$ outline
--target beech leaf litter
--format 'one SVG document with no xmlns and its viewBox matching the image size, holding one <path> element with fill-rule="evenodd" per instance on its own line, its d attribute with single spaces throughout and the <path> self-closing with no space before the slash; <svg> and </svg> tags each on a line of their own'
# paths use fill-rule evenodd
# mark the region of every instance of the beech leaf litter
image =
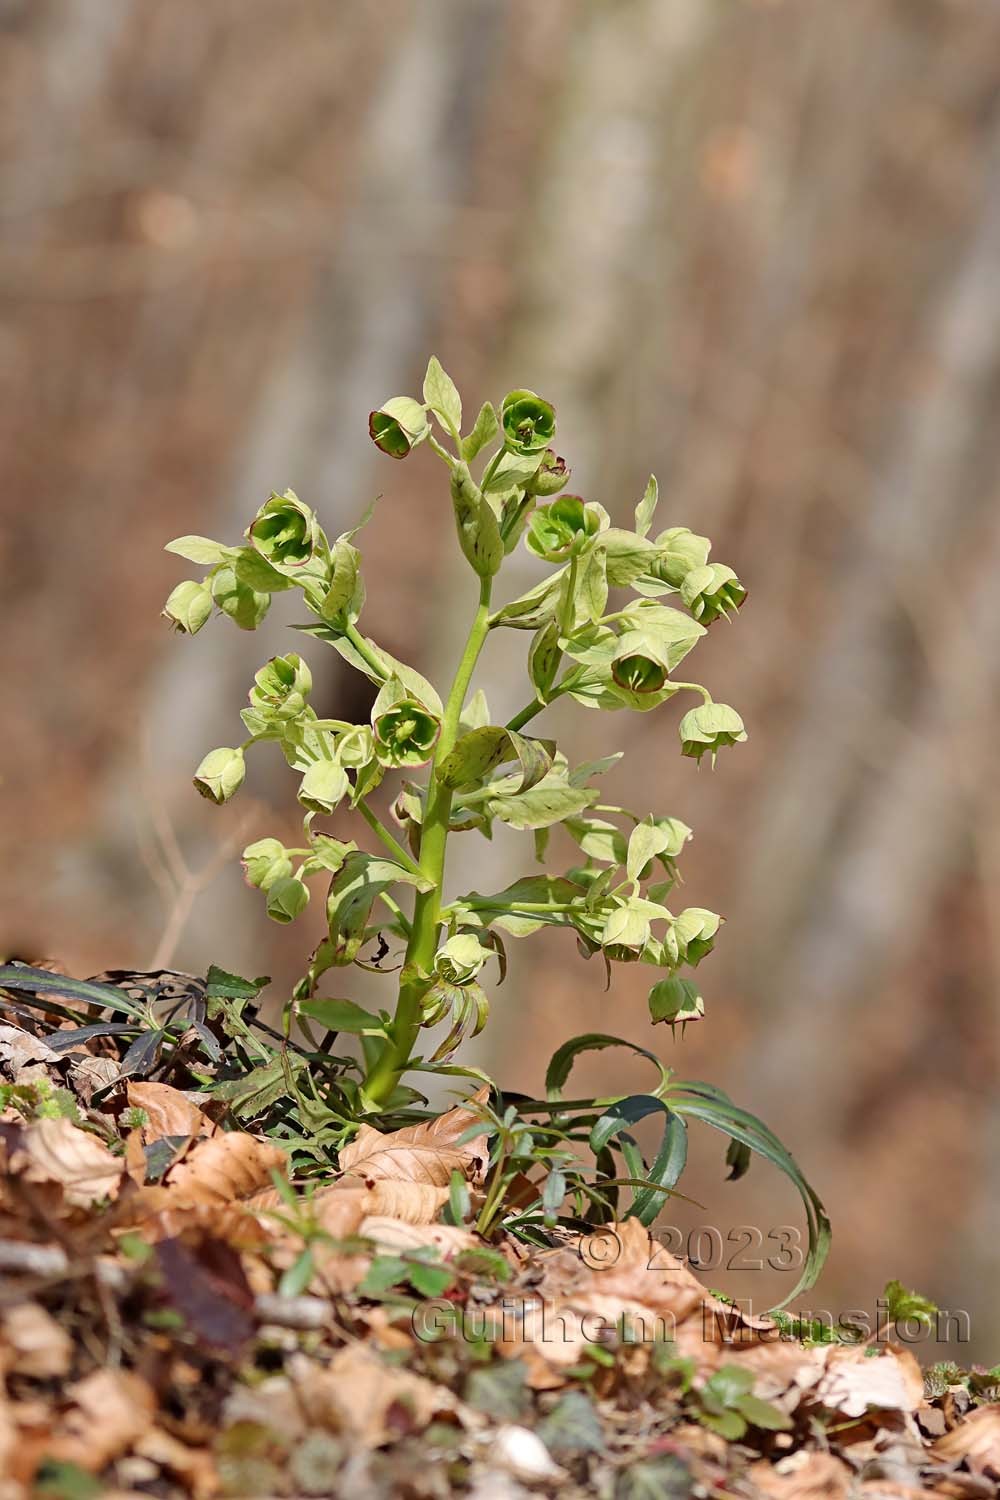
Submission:
<svg viewBox="0 0 1000 1500">
<path fill-rule="evenodd" d="M 531 1247 L 500 1230 L 486 1240 L 446 1211 L 457 1184 L 474 1210 L 486 1190 L 488 1141 L 475 1130 L 485 1090 L 430 1121 L 386 1132 L 364 1124 L 341 1152 L 337 1174 L 290 1183 L 287 1151 L 192 1089 L 125 1076 L 96 1035 L 71 1048 L 50 1045 L 15 1011 L 0 1032 L 0 1500 L 244 1496 L 470 1496 L 474 1500 L 512 1500 L 538 1493 L 630 1500 L 701 1496 L 892 1500 L 921 1495 L 987 1500 L 1000 1484 L 1000 1373 L 936 1367 L 926 1379 L 910 1350 L 879 1339 L 857 1344 L 801 1342 L 780 1325 L 715 1296 L 634 1217 L 595 1232 L 615 1246 L 611 1257 L 564 1229 Z"/>
</svg>

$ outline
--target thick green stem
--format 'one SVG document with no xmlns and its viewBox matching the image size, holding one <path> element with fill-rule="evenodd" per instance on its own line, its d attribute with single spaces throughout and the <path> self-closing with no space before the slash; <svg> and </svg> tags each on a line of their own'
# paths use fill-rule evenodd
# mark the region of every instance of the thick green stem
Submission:
<svg viewBox="0 0 1000 1500">
<path fill-rule="evenodd" d="M 409 854 L 382 823 L 363 798 L 358 800 L 357 807 L 369 825 L 396 860 L 413 874 L 421 874 L 419 867 Z"/>
<path fill-rule="evenodd" d="M 422 1002 L 429 986 L 429 976 L 437 946 L 446 851 L 453 791 L 438 781 L 437 769 L 453 748 L 458 734 L 459 719 L 478 658 L 488 635 L 491 579 L 481 579 L 479 605 L 447 699 L 429 781 L 427 802 L 421 834 L 420 871 L 432 884 L 428 891 L 417 893 L 396 1013 L 390 1031 L 390 1038 L 370 1072 L 363 1089 L 371 1103 L 382 1103 L 393 1091 L 410 1060 L 420 1027 Z"/>
</svg>

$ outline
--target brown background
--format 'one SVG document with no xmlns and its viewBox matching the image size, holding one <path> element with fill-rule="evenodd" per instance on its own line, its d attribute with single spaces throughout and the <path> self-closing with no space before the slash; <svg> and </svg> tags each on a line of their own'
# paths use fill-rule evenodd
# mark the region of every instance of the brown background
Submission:
<svg viewBox="0 0 1000 1500">
<path fill-rule="evenodd" d="M 1000 962 L 1000 809 L 995 776 L 1000 666 L 1000 423 L 1000 11 L 992 0 L 592 0 L 352 0 L 5 0 L 0 5 L 0 320 L 4 694 L 2 950 L 56 956 L 76 972 L 159 961 L 292 976 L 307 938 L 271 925 L 232 869 L 175 901 L 159 847 L 172 830 L 195 871 L 240 839 L 289 827 L 292 786 L 278 766 L 258 764 L 244 796 L 222 812 L 197 801 L 187 779 L 204 749 L 233 740 L 249 673 L 288 638 L 274 620 L 256 637 L 215 622 L 194 642 L 170 638 L 157 610 L 182 569 L 160 547 L 191 529 L 234 541 L 270 488 L 293 485 L 335 533 L 386 490 L 365 540 L 370 631 L 426 671 L 440 676 L 454 657 L 471 586 L 450 545 L 448 504 L 430 454 L 393 466 L 368 446 L 364 415 L 387 395 L 416 389 L 427 352 L 438 351 L 473 405 L 520 383 L 551 395 L 578 488 L 625 520 L 652 467 L 665 497 L 659 520 L 709 533 L 752 590 L 741 621 L 704 643 L 699 674 L 745 714 L 752 738 L 710 775 L 677 755 L 673 718 L 553 714 L 587 752 L 629 747 L 616 792 L 694 824 L 687 897 L 729 916 L 719 951 L 702 970 L 710 1016 L 683 1044 L 655 1034 L 685 1075 L 713 1078 L 782 1131 L 833 1210 L 835 1252 L 814 1307 L 867 1307 L 892 1275 L 971 1315 L 976 1358 L 1000 1358 L 1000 1320 L 992 1291 L 1000 1229 L 997 985 Z M 599 1028 L 649 1041 L 640 976 L 624 971 L 610 994 L 565 943 L 540 941 L 520 952 L 477 1054 L 512 1086 L 538 1088 L 546 1054 L 571 1031 Z M 704 1143 L 686 1187 L 706 1206 L 670 1215 L 680 1223 L 774 1227 L 795 1218 L 794 1201 L 763 1167 L 725 1188 L 715 1142 Z M 502 884 L 523 854 L 515 839 L 456 851 L 455 881 Z M 486 674 L 498 714 L 520 706 L 520 635 L 490 649 Z M 356 684 L 312 653 L 327 711 L 364 712 Z M 605 1054 L 586 1076 L 600 1090 L 643 1086 L 625 1055 Z M 786 1284 L 779 1274 L 708 1277 L 764 1303 Z"/>
</svg>

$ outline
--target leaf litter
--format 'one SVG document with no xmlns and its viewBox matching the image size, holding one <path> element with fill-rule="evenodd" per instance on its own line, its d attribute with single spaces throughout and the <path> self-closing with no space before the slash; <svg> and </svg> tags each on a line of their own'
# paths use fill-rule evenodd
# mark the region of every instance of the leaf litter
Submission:
<svg viewBox="0 0 1000 1500">
<path fill-rule="evenodd" d="M 596 1231 L 614 1244 L 614 1257 L 593 1256 L 593 1240 L 561 1232 L 531 1247 L 498 1230 L 487 1241 L 447 1211 L 457 1181 L 473 1210 L 483 1199 L 488 1140 L 475 1129 L 484 1092 L 432 1120 L 390 1131 L 363 1125 L 339 1154 L 339 1173 L 289 1185 L 287 1150 L 195 1090 L 123 1074 L 95 1034 L 67 1055 L 15 1019 L 0 1026 L 0 1083 L 8 1085 L 0 1125 L 0 1500 L 90 1500 L 91 1495 L 181 1497 L 354 1495 L 519 1500 L 533 1492 L 629 1500 L 728 1495 L 779 1500 L 995 1496 L 1000 1478 L 1000 1372 L 937 1371 L 927 1383 L 910 1350 L 890 1344 L 804 1344 L 776 1324 L 714 1296 L 633 1217 Z"/>
</svg>

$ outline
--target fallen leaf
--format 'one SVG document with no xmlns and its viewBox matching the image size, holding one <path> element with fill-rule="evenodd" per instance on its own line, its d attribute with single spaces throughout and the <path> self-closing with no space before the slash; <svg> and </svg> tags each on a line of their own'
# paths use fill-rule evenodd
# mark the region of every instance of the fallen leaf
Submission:
<svg viewBox="0 0 1000 1500">
<path fill-rule="evenodd" d="M 42 1306 L 34 1302 L 23 1302 L 7 1308 L 0 1319 L 0 1371 L 7 1364 L 9 1352 L 11 1368 L 18 1374 L 40 1379 L 48 1379 L 66 1375 L 72 1366 L 73 1342 L 69 1335 Z"/>
<path fill-rule="evenodd" d="M 174 1203 L 205 1204 L 223 1204 L 247 1198 L 270 1180 L 271 1170 L 286 1167 L 287 1157 L 280 1148 L 244 1132 L 224 1132 L 199 1140 L 183 1160 L 169 1170 L 165 1184 Z"/>
<path fill-rule="evenodd" d="M 846 1416 L 862 1417 L 869 1408 L 913 1412 L 923 1401 L 923 1379 L 919 1364 L 911 1352 L 890 1345 L 881 1356 L 869 1357 L 863 1347 L 828 1346 L 822 1350 L 826 1368 L 811 1393 L 815 1401 Z"/>
<path fill-rule="evenodd" d="M 179 1238 L 161 1240 L 155 1247 L 156 1260 L 163 1278 L 164 1290 L 171 1305 L 183 1315 L 189 1328 L 204 1344 L 238 1354 L 255 1330 L 255 1320 L 252 1313 L 254 1298 L 237 1251 L 225 1242 L 208 1236 L 201 1236 L 186 1242 Z"/>
<path fill-rule="evenodd" d="M 341 1349 L 325 1369 L 303 1356 L 295 1356 L 288 1364 L 302 1407 L 311 1425 L 347 1432 L 366 1447 L 377 1447 L 425 1427 L 436 1417 L 448 1414 L 459 1419 L 466 1428 L 481 1428 L 487 1419 L 461 1402 L 450 1390 L 398 1366 L 387 1364 L 360 1342 Z"/>
<path fill-rule="evenodd" d="M 149 1118 L 142 1127 L 142 1139 L 147 1145 L 165 1136 L 193 1136 L 213 1132 L 215 1128 L 198 1106 L 187 1094 L 167 1084 L 129 1080 L 127 1087 L 128 1104 L 132 1107 L 142 1109 Z"/>
<path fill-rule="evenodd" d="M 481 1135 L 459 1144 L 459 1138 L 480 1120 L 478 1113 L 461 1105 L 435 1119 L 386 1134 L 368 1125 L 362 1125 L 354 1139 L 340 1151 L 341 1171 L 352 1176 L 375 1181 L 382 1179 L 410 1182 L 446 1188 L 455 1169 L 467 1177 L 476 1178 L 482 1176 L 487 1158 L 486 1137 Z M 489 1094 L 485 1085 L 470 1102 L 484 1103 Z"/>
<path fill-rule="evenodd" d="M 949 1433 L 935 1442 L 932 1450 L 935 1456 L 950 1462 L 965 1462 L 973 1473 L 1000 1480 L 1000 1406 L 990 1405 L 977 1408 Z"/>
<path fill-rule="evenodd" d="M 19 1175 L 29 1182 L 53 1182 L 61 1186 L 65 1200 L 75 1206 L 88 1207 L 99 1198 L 116 1198 L 122 1180 L 123 1164 L 100 1140 L 63 1118 L 42 1118 L 20 1129 L 10 1142 L 8 1169 L 12 1175 Z"/>
<path fill-rule="evenodd" d="M 371 1214 L 362 1221 L 359 1231 L 361 1235 L 376 1242 L 381 1249 L 390 1249 L 398 1252 L 431 1246 L 437 1248 L 445 1258 L 465 1250 L 475 1250 L 483 1244 L 475 1235 L 459 1226 L 431 1223 L 416 1223 L 383 1214 Z"/>
<path fill-rule="evenodd" d="M 4 1024 L 0 1026 L 0 1075 L 7 1081 L 17 1085 L 49 1079 L 49 1070 L 61 1061 L 59 1054 L 41 1038 L 35 1037 L 18 1027 Z"/>
<path fill-rule="evenodd" d="M 841 1460 L 830 1454 L 802 1449 L 773 1465 L 766 1461 L 755 1463 L 749 1470 L 749 1476 L 761 1494 L 769 1500 L 847 1500 L 851 1484 L 851 1471 Z"/>
<path fill-rule="evenodd" d="M 99 1369 L 68 1388 L 66 1394 L 72 1404 L 47 1444 L 47 1455 L 63 1462 L 76 1464 L 87 1471 L 97 1473 L 114 1459 L 128 1450 L 151 1426 L 155 1405 L 153 1391 L 142 1377 L 128 1371 L 113 1369 Z"/>
</svg>

